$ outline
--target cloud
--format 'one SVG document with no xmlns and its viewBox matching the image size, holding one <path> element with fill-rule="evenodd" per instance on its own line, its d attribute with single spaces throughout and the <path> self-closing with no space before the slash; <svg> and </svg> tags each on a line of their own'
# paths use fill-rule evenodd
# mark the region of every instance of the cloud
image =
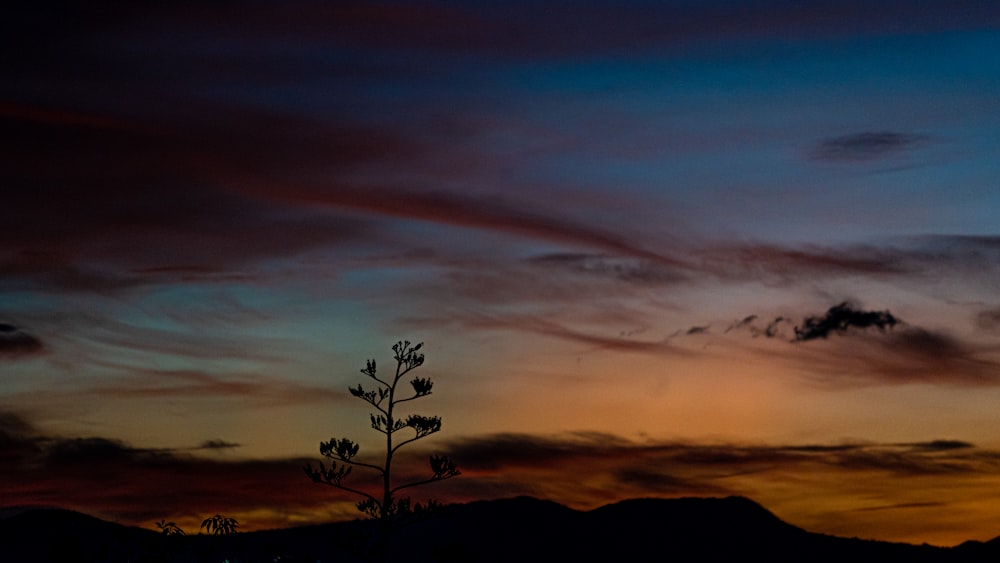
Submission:
<svg viewBox="0 0 1000 563">
<path fill-rule="evenodd" d="M 820 160 L 837 161 L 846 161 L 869 160 L 883 158 L 915 147 L 926 140 L 923 136 L 887 131 L 873 131 L 856 133 L 825 139 L 813 150 L 813 157 Z"/>
<path fill-rule="evenodd" d="M 976 326 L 981 330 L 992 333 L 1000 332 L 1000 308 L 994 308 L 979 312 L 976 316 L 975 321 Z"/>
<path fill-rule="evenodd" d="M 503 329 L 529 332 L 577 343 L 598 349 L 632 353 L 643 353 L 657 355 L 688 355 L 692 352 L 671 345 L 668 337 L 661 340 L 641 340 L 618 335 L 612 336 L 589 331 L 579 330 L 539 316 L 517 315 L 498 316 L 483 314 L 471 314 L 450 320 L 471 328 L 482 329 Z"/>
<path fill-rule="evenodd" d="M 854 245 L 842 247 L 828 247 L 816 245 L 806 245 L 795 247 L 761 243 L 715 244 L 700 248 L 687 249 L 690 254 L 697 257 L 698 270 L 724 280 L 744 281 L 750 279 L 761 279 L 773 283 L 792 283 L 807 279 L 819 279 L 843 276 L 900 276 L 914 273 L 914 266 L 901 261 L 897 250 L 869 245 Z"/>
<path fill-rule="evenodd" d="M 331 35 L 358 48 L 377 51 L 458 53 L 509 58 L 527 58 L 613 55 L 626 51 L 652 50 L 669 53 L 693 45 L 731 40 L 897 33 L 976 27 L 1000 19 L 992 6 L 966 0 L 951 3 L 937 0 L 903 11 L 891 0 L 826 2 L 790 4 L 784 2 L 726 3 L 715 2 L 623 4 L 606 0 L 581 4 L 565 0 L 555 0 L 539 5 L 533 2 L 495 3 L 428 2 L 417 7 L 404 3 L 339 6 L 327 6 L 319 10 L 294 9 L 295 3 L 280 11 L 267 4 L 249 6 L 241 19 L 251 37 L 306 38 L 315 43 L 329 42 Z M 217 13 L 213 22 L 225 15 Z"/>
<path fill-rule="evenodd" d="M 734 331 L 748 331 L 755 338 L 762 336 L 768 338 L 783 337 L 784 333 L 782 329 L 782 325 L 790 324 L 793 322 L 782 316 L 777 316 L 761 328 L 758 323 L 759 315 L 753 314 L 732 323 L 725 329 L 724 333 L 728 333 Z"/>
<path fill-rule="evenodd" d="M 900 503 L 876 506 L 856 508 L 854 511 L 859 512 L 866 512 L 890 510 L 907 509 L 940 508 L 948 506 L 948 503 L 944 502 L 910 502 L 908 503 Z"/>
<path fill-rule="evenodd" d="M 657 468 L 625 468 L 613 473 L 613 478 L 618 482 L 627 487 L 633 487 L 639 491 L 645 491 L 646 495 L 686 496 L 693 495 L 725 495 L 732 494 L 731 490 L 719 485 L 713 486 L 695 480 L 682 478 L 670 474 L 665 470 Z"/>
<path fill-rule="evenodd" d="M 151 451 L 135 449 L 121 441 L 97 437 L 90 437 L 86 438 L 74 438 L 49 440 L 44 445 L 46 461 L 51 463 L 72 465 L 87 464 L 94 462 L 106 463 L 115 463 L 130 460 L 140 460 L 150 455 Z"/>
<path fill-rule="evenodd" d="M 873 493 L 884 499 L 898 498 L 900 503 L 911 501 L 915 490 L 930 496 L 933 490 L 950 491 L 949 500 L 956 501 L 953 485 L 956 478 L 966 482 L 989 481 L 1000 467 L 999 453 L 950 440 L 932 440 L 925 443 L 899 444 L 882 443 L 778 444 L 707 443 L 647 440 L 639 442 L 603 433 L 544 435 L 504 433 L 447 440 L 442 450 L 461 466 L 464 477 L 448 484 L 449 492 L 463 498 L 469 495 L 521 494 L 526 491 L 584 510 L 617 500 L 647 496 L 748 495 L 783 514 L 815 515 L 818 507 L 830 501 L 838 506 L 869 505 Z M 873 492 L 870 484 L 883 484 L 887 478 L 897 484 L 889 494 L 881 485 Z M 812 496 L 808 507 L 801 507 L 803 494 Z M 787 492 L 790 478 L 795 481 L 794 494 Z"/>
<path fill-rule="evenodd" d="M 954 386 L 1000 386 L 1000 362 L 996 361 L 997 346 L 967 344 L 945 331 L 937 331 L 911 326 L 905 326 L 888 333 L 879 332 L 867 334 L 865 338 L 837 338 L 820 344 L 801 346 L 801 352 L 790 350 L 785 358 L 800 367 L 804 377 L 821 386 L 840 387 L 875 385 L 898 385 L 920 383 Z"/>
<path fill-rule="evenodd" d="M 882 376 L 888 381 L 924 381 L 970 385 L 1000 385 L 1000 363 L 991 358 L 994 349 L 970 346 L 945 332 L 909 327 L 904 330 L 895 332 L 880 342 L 881 353 L 877 352 L 870 354 L 867 358 L 874 374 Z"/>
<path fill-rule="evenodd" d="M 21 111 L 12 124 L 22 141 L 11 146 L 4 177 L 11 193 L 0 213 L 5 230 L 0 242 L 0 271 L 8 285 L 15 279 L 57 289 L 109 290 L 173 281 L 229 279 L 230 275 L 253 273 L 262 261 L 293 257 L 311 249 L 358 240 L 368 234 L 366 222 L 358 218 L 257 199 L 227 188 L 245 175 L 267 178 L 332 167 L 342 173 L 373 160 L 402 157 L 413 145 L 387 131 L 289 116 L 276 112 L 194 103 L 179 108 L 176 99 L 156 103 L 162 94 L 152 94 L 145 114 L 132 115 L 129 128 L 109 128 L 35 117 L 70 112 L 58 107 Z M 109 109 L 94 114 L 112 119 L 121 109 Z"/>
<path fill-rule="evenodd" d="M 241 447 L 241 444 L 224 441 L 224 440 L 215 439 L 213 440 L 206 440 L 194 449 L 207 450 L 224 450 L 237 448 Z"/>
<path fill-rule="evenodd" d="M 674 256 L 658 253 L 644 247 L 628 238 L 583 221 L 536 211 L 530 202 L 518 202 L 500 197 L 473 197 L 445 191 L 426 191 L 380 186 L 334 186 L 287 184 L 276 187 L 254 184 L 249 180 L 240 188 L 264 198 L 273 198 L 279 201 L 316 204 L 335 208 L 486 230 L 600 249 L 623 256 L 647 260 L 663 267 L 690 268 L 690 264 Z"/>
<path fill-rule="evenodd" d="M 546 435 L 505 433 L 461 437 L 438 443 L 433 451 L 451 456 L 461 467 L 463 477 L 421 492 L 447 502 L 532 494 L 585 509 L 633 497 L 747 494 L 756 491 L 753 496 L 773 509 L 788 500 L 765 486 L 773 480 L 783 481 L 796 474 L 801 490 L 845 489 L 849 499 L 855 484 L 897 478 L 901 494 L 911 477 L 922 488 L 932 485 L 927 479 L 976 479 L 1000 471 L 1000 453 L 955 439 L 904 443 L 778 444 L 701 443 L 651 440 L 635 441 L 598 431 Z M 234 445 L 220 440 L 207 440 L 197 447 L 173 449 L 139 448 L 108 437 L 48 437 L 38 435 L 26 420 L 10 413 L 0 413 L 0 421 L 14 421 L 0 459 L 0 495 L 10 505 L 53 505 L 76 509 L 126 523 L 149 526 L 158 519 L 197 522 L 207 514 L 222 512 L 238 518 L 248 530 L 355 517 L 353 496 L 310 484 L 301 471 L 302 464 L 318 459 L 221 459 L 192 456 L 185 452 Z M 398 475 L 404 479 L 425 475 L 428 450 L 417 449 L 398 459 Z M 357 471 L 353 485 L 378 487 L 377 478 Z M 871 497 L 861 492 L 858 500 L 863 503 Z"/>
<path fill-rule="evenodd" d="M 822 387 L 839 388 L 875 385 L 901 385 L 919 383 L 954 386 L 1000 386 L 1000 346 L 993 342 L 941 329 L 931 329 L 905 322 L 887 310 L 867 310 L 845 301 L 831 307 L 821 315 L 807 315 L 799 322 L 786 315 L 777 316 L 765 324 L 758 314 L 747 315 L 730 322 L 717 340 L 729 338 L 728 343 L 751 353 L 766 355 L 767 359 L 783 362 L 797 371 L 810 382 Z M 789 343 L 747 348 L 734 338 L 741 333 Z M 792 327 L 794 334 L 788 334 L 787 327 Z"/>
<path fill-rule="evenodd" d="M 795 334 L 795 341 L 802 342 L 817 339 L 825 339 L 831 334 L 844 334 L 853 329 L 864 329 L 874 327 L 880 330 L 890 329 L 901 322 L 888 311 L 865 311 L 857 309 L 846 301 L 830 308 L 823 316 L 808 316 L 801 325 L 794 328 Z"/>
<path fill-rule="evenodd" d="M 0 436 L 22 436 L 34 433 L 34 426 L 25 418 L 13 412 L 0 411 Z"/>
<path fill-rule="evenodd" d="M 689 279 L 684 270 L 669 267 L 648 260 L 603 254 L 573 253 L 550 253 L 533 257 L 528 260 L 530 264 L 550 268 L 562 268 L 572 273 L 603 277 L 607 276 L 621 281 L 655 285 L 675 284 Z"/>
<path fill-rule="evenodd" d="M 971 288 L 987 293 L 1000 282 L 1000 236 L 926 235 L 922 236 L 893 237 L 864 244 L 834 245 L 823 246 L 814 244 L 791 246 L 756 242 L 737 244 L 723 242 L 675 248 L 677 255 L 691 267 L 690 272 L 734 282 L 760 280 L 773 285 L 792 285 L 807 281 L 825 282 L 837 278 L 857 276 L 901 285 L 925 292 L 932 290 L 937 298 L 947 291 L 955 292 L 955 299 L 966 298 Z"/>
<path fill-rule="evenodd" d="M 981 450 L 971 443 L 955 440 L 935 440 L 924 442 L 895 444 L 864 443 L 765 445 L 719 444 L 701 444 L 685 442 L 634 442 L 616 435 L 601 433 L 575 433 L 559 435 L 540 435 L 503 433 L 450 440 L 445 446 L 448 454 L 472 470 L 498 470 L 502 468 L 529 467 L 577 466 L 592 463 L 599 466 L 611 459 L 619 467 L 645 468 L 664 467 L 676 468 L 681 476 L 692 468 L 710 469 L 714 475 L 726 475 L 752 471 L 767 471 L 777 467 L 807 466 L 817 464 L 844 469 L 869 469 L 873 467 L 900 474 L 953 471 L 957 472 L 986 471 L 1000 463 L 1000 458 L 994 460 L 992 452 Z"/>
<path fill-rule="evenodd" d="M 4 454 L 0 460 L 0 497 L 6 505 L 57 506 L 79 510 L 124 523 L 149 526 L 153 520 L 165 518 L 194 521 L 197 517 L 222 511 L 236 516 L 249 529 L 290 525 L 285 518 L 299 512 L 310 512 L 330 501 L 329 497 L 308 490 L 308 483 L 301 471 L 302 459 L 219 461 L 184 455 L 179 450 L 135 448 L 119 440 L 101 437 L 49 437 L 13 432 L 6 445 L 0 442 Z M 284 507 L 284 519 L 273 507 Z M 255 518 L 245 519 L 242 514 L 254 514 Z M 9 414 L 0 414 L 0 420 L 6 420 Z"/>
<path fill-rule="evenodd" d="M 16 326 L 6 323 L 0 322 L 0 357 L 13 358 L 18 358 L 38 354 L 44 349 L 41 340 L 22 329 Z"/>
<path fill-rule="evenodd" d="M 214 373 L 198 370 L 137 369 L 132 369 L 129 377 L 92 386 L 81 392 L 112 399 L 150 399 L 210 397 L 236 399 L 254 406 L 297 405 L 321 402 L 337 402 L 349 397 L 347 393 L 330 388 L 305 385 L 284 378 L 246 373 Z"/>
<path fill-rule="evenodd" d="M 971 443 L 958 440 L 933 440 L 928 442 L 907 443 L 902 445 L 923 451 L 947 451 L 972 448 L 976 447 Z"/>
</svg>

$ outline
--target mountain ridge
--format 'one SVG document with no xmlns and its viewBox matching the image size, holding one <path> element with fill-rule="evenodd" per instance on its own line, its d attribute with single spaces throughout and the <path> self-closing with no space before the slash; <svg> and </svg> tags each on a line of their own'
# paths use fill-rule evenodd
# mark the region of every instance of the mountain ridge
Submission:
<svg viewBox="0 0 1000 563">
<path fill-rule="evenodd" d="M 993 561 L 1000 559 L 1000 537 L 986 542 L 969 541 L 952 548 L 840 537 L 806 531 L 782 520 L 759 504 L 744 497 L 634 498 L 582 512 L 552 501 L 523 496 L 450 505 L 400 525 L 394 537 L 391 560 L 411 563 L 455 561 L 486 563 L 505 561 L 627 561 L 659 554 L 657 559 L 708 562 L 750 558 L 776 562 L 810 561 L 822 563 L 847 560 L 946 563 Z M 366 540 L 376 528 L 374 521 L 362 520 L 249 532 L 226 536 L 164 536 L 156 531 L 112 523 L 75 511 L 46 508 L 30 509 L 0 520 L 0 559 L 18 561 L 120 562 L 141 560 L 156 563 L 199 562 L 332 561 L 363 562 Z"/>
</svg>

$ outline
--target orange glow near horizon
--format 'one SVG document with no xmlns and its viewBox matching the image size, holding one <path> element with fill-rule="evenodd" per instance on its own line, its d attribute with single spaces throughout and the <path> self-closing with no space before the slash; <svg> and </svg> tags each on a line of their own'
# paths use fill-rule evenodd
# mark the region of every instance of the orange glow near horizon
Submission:
<svg viewBox="0 0 1000 563">
<path fill-rule="evenodd" d="M 317 2 L 247 2 L 236 19 L 182 3 L 130 4 L 127 10 L 52 10 L 25 1 L 4 12 L 6 56 L 0 77 L 0 506 L 62 506 L 145 527 L 166 518 L 192 532 L 213 513 L 236 517 L 246 530 L 354 517 L 354 498 L 312 484 L 301 469 L 331 437 L 355 440 L 365 460 L 386 459 L 368 406 L 350 393 L 369 359 L 389 373 L 396 340 L 423 341 L 426 360 L 417 375 L 434 380 L 433 394 L 404 404 L 400 413 L 442 417 L 441 431 L 399 451 L 397 475 L 426 476 L 428 454 L 450 455 L 463 471 L 461 478 L 414 489 L 413 497 L 459 502 L 530 494 L 584 509 L 632 497 L 745 496 L 808 531 L 948 545 L 1000 535 L 1000 290 L 1000 106 L 1000 3 L 947 1 L 781 2 L 434 2 L 328 10 Z M 370 485 L 360 469 L 349 478 Z"/>
</svg>

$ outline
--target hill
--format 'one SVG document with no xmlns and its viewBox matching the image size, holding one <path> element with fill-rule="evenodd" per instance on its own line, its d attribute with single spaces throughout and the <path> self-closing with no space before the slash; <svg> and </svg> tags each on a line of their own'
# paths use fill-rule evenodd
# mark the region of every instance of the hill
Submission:
<svg viewBox="0 0 1000 563">
<path fill-rule="evenodd" d="M 745 498 L 631 499 L 583 513 L 549 501 L 521 497 L 448 506 L 399 527 L 392 550 L 393 560 L 409 562 L 464 562 L 473 563 L 553 561 L 595 562 L 622 561 L 669 561 L 728 562 L 736 560 L 758 560 L 772 562 L 829 562 L 856 561 L 950 563 L 1000 560 L 1000 539 L 989 542 L 970 542 L 951 548 L 843 538 L 808 532 L 780 520 L 761 506 Z M 26 511 L 0 520 L 0 560 L 43 562 L 208 562 L 361 562 L 368 535 L 374 530 L 373 521 L 357 521 L 246 533 L 225 537 L 203 536 L 165 537 L 152 530 L 122 526 L 70 511 L 46 509 Z"/>
</svg>

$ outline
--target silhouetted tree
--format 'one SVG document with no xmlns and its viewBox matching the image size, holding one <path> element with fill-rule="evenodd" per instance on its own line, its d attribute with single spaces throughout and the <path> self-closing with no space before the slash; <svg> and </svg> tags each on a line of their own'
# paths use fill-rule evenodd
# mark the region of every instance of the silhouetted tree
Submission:
<svg viewBox="0 0 1000 563">
<path fill-rule="evenodd" d="M 170 536 L 182 536 L 186 533 L 178 526 L 173 522 L 166 522 L 162 520 L 155 523 L 160 530 L 163 535 Z"/>
<path fill-rule="evenodd" d="M 228 535 L 235 534 L 239 525 L 238 521 L 234 518 L 228 517 L 218 514 L 208 518 L 203 521 L 200 528 L 204 528 L 209 533 L 213 535 Z"/>
<path fill-rule="evenodd" d="M 381 523 L 380 557 L 384 559 L 387 553 L 392 517 L 431 508 L 436 504 L 432 500 L 426 505 L 412 504 L 409 497 L 396 497 L 398 491 L 458 476 L 460 472 L 455 463 L 445 456 L 431 455 L 430 460 L 430 475 L 423 479 L 397 484 L 391 479 L 394 455 L 402 447 L 440 431 L 442 423 L 440 417 L 411 414 L 403 418 L 396 411 L 397 405 L 430 395 L 433 385 L 431 379 L 415 377 L 409 381 L 413 393 L 403 397 L 397 396 L 399 382 L 410 372 L 423 365 L 422 342 L 412 346 L 409 341 L 401 341 L 392 346 L 396 368 L 391 378 L 377 375 L 375 360 L 369 360 L 361 372 L 375 382 L 374 389 L 367 389 L 360 384 L 348 390 L 351 394 L 372 406 L 377 411 L 370 414 L 371 427 L 385 437 L 384 461 L 381 465 L 359 461 L 356 457 L 360 449 L 358 444 L 346 438 L 334 439 L 320 443 L 320 453 L 331 461 L 329 469 L 320 461 L 318 469 L 307 463 L 303 470 L 315 482 L 350 492 L 364 497 L 357 505 L 358 509 Z M 374 471 L 380 475 L 382 483 L 381 491 L 375 494 L 344 484 L 345 479 L 354 467 L 363 467 Z M 394 440 L 399 432 L 409 433 L 398 441 Z"/>
</svg>

